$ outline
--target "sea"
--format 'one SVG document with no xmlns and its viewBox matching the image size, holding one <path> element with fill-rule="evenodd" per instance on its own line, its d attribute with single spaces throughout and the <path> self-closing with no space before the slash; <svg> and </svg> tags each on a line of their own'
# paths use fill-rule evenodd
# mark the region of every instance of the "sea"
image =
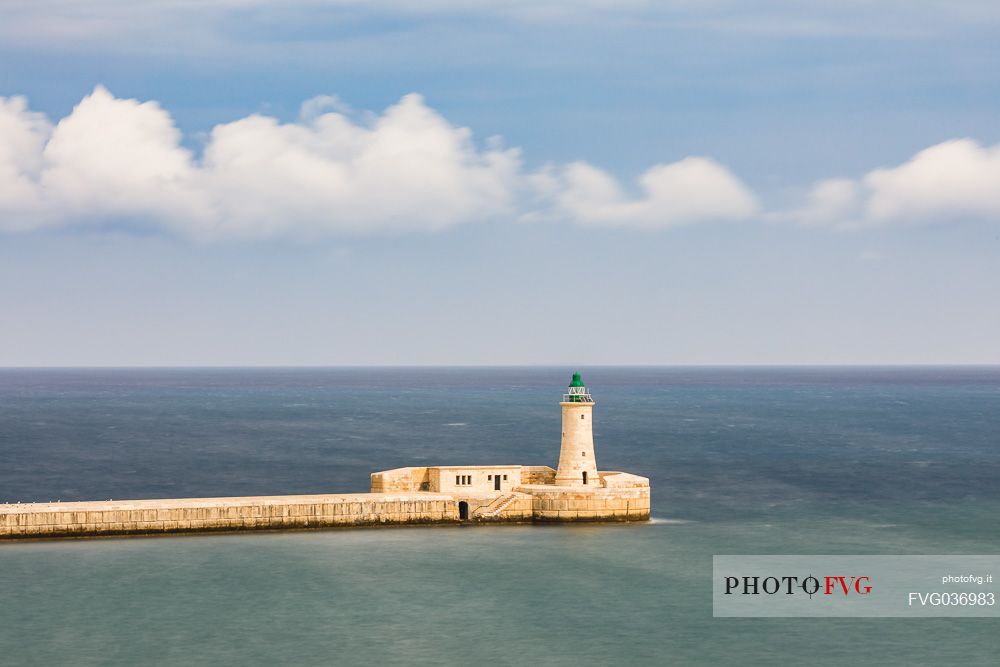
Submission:
<svg viewBox="0 0 1000 667">
<path fill-rule="evenodd" d="M 1000 367 L 528 368 L 0 369 L 0 503 L 367 491 L 371 471 L 411 465 L 496 464 L 556 465 L 560 438 L 560 399 L 573 371 L 580 370 L 595 399 L 595 444 L 600 469 L 634 472 L 652 480 L 652 519 L 650 523 L 369 528 L 292 532 L 0 542 L 0 665 L 517 665 L 574 667 L 592 665 L 1000 665 L 1000 629 L 995 618 L 712 618 L 712 556 L 718 554 L 1000 554 Z"/>
</svg>

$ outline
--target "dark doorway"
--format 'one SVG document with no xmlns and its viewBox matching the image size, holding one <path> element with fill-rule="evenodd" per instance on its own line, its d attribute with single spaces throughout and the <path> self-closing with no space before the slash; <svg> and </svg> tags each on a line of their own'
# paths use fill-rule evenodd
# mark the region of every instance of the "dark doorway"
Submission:
<svg viewBox="0 0 1000 667">
<path fill-rule="evenodd" d="M 458 503 L 459 515 L 460 520 L 468 520 L 469 516 L 469 506 L 467 502 L 463 501 Z"/>
<path fill-rule="evenodd" d="M 501 476 L 499 475 L 494 475 L 494 487 L 496 491 L 502 490 L 501 489 Z"/>
<path fill-rule="evenodd" d="M 583 484 L 587 486 L 588 480 L 588 475 L 586 471 L 582 471 L 582 476 Z"/>
</svg>

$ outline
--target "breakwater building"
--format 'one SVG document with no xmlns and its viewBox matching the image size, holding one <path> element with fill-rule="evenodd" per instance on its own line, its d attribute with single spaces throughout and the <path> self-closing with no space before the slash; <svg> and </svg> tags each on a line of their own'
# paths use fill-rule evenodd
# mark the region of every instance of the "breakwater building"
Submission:
<svg viewBox="0 0 1000 667">
<path fill-rule="evenodd" d="M 377 525 L 519 522 L 648 521 L 651 512 L 649 479 L 624 472 L 598 470 L 592 428 L 594 401 L 577 372 L 561 402 L 562 434 L 558 467 L 509 465 L 409 467 L 372 473 L 370 493 L 168 499 L 58 503 L 24 503 L 0 505 L 0 538 L 24 538 L 278 529 L 298 529 Z"/>
</svg>

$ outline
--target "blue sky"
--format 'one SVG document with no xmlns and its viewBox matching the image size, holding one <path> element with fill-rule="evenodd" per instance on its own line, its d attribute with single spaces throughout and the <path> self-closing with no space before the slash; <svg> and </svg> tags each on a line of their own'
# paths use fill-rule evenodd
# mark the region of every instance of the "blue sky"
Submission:
<svg viewBox="0 0 1000 667">
<path fill-rule="evenodd" d="M 207 0 L 98 1 L 11 0 L 0 12 L 0 365 L 1000 363 L 1000 16 L 991 2 L 597 2 L 400 2 Z"/>
</svg>

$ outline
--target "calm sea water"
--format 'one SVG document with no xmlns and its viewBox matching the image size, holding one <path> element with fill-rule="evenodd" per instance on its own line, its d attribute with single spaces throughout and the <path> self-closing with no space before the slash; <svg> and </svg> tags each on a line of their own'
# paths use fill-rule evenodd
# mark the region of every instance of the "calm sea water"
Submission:
<svg viewBox="0 0 1000 667">
<path fill-rule="evenodd" d="M 632 471 L 652 478 L 654 521 L 647 525 L 406 528 L 233 535 L 0 543 L 0 665 L 417 665 L 654 665 L 781 664 L 1000 665 L 1000 629 L 993 619 L 712 619 L 711 556 L 724 553 L 1000 554 L 1000 368 L 748 369 L 581 369 L 595 397 L 595 435 L 600 468 Z M 559 398 L 573 369 L 0 370 L 0 502 L 365 491 L 371 470 L 418 464 L 520 463 L 555 466 L 559 444 Z"/>
</svg>

